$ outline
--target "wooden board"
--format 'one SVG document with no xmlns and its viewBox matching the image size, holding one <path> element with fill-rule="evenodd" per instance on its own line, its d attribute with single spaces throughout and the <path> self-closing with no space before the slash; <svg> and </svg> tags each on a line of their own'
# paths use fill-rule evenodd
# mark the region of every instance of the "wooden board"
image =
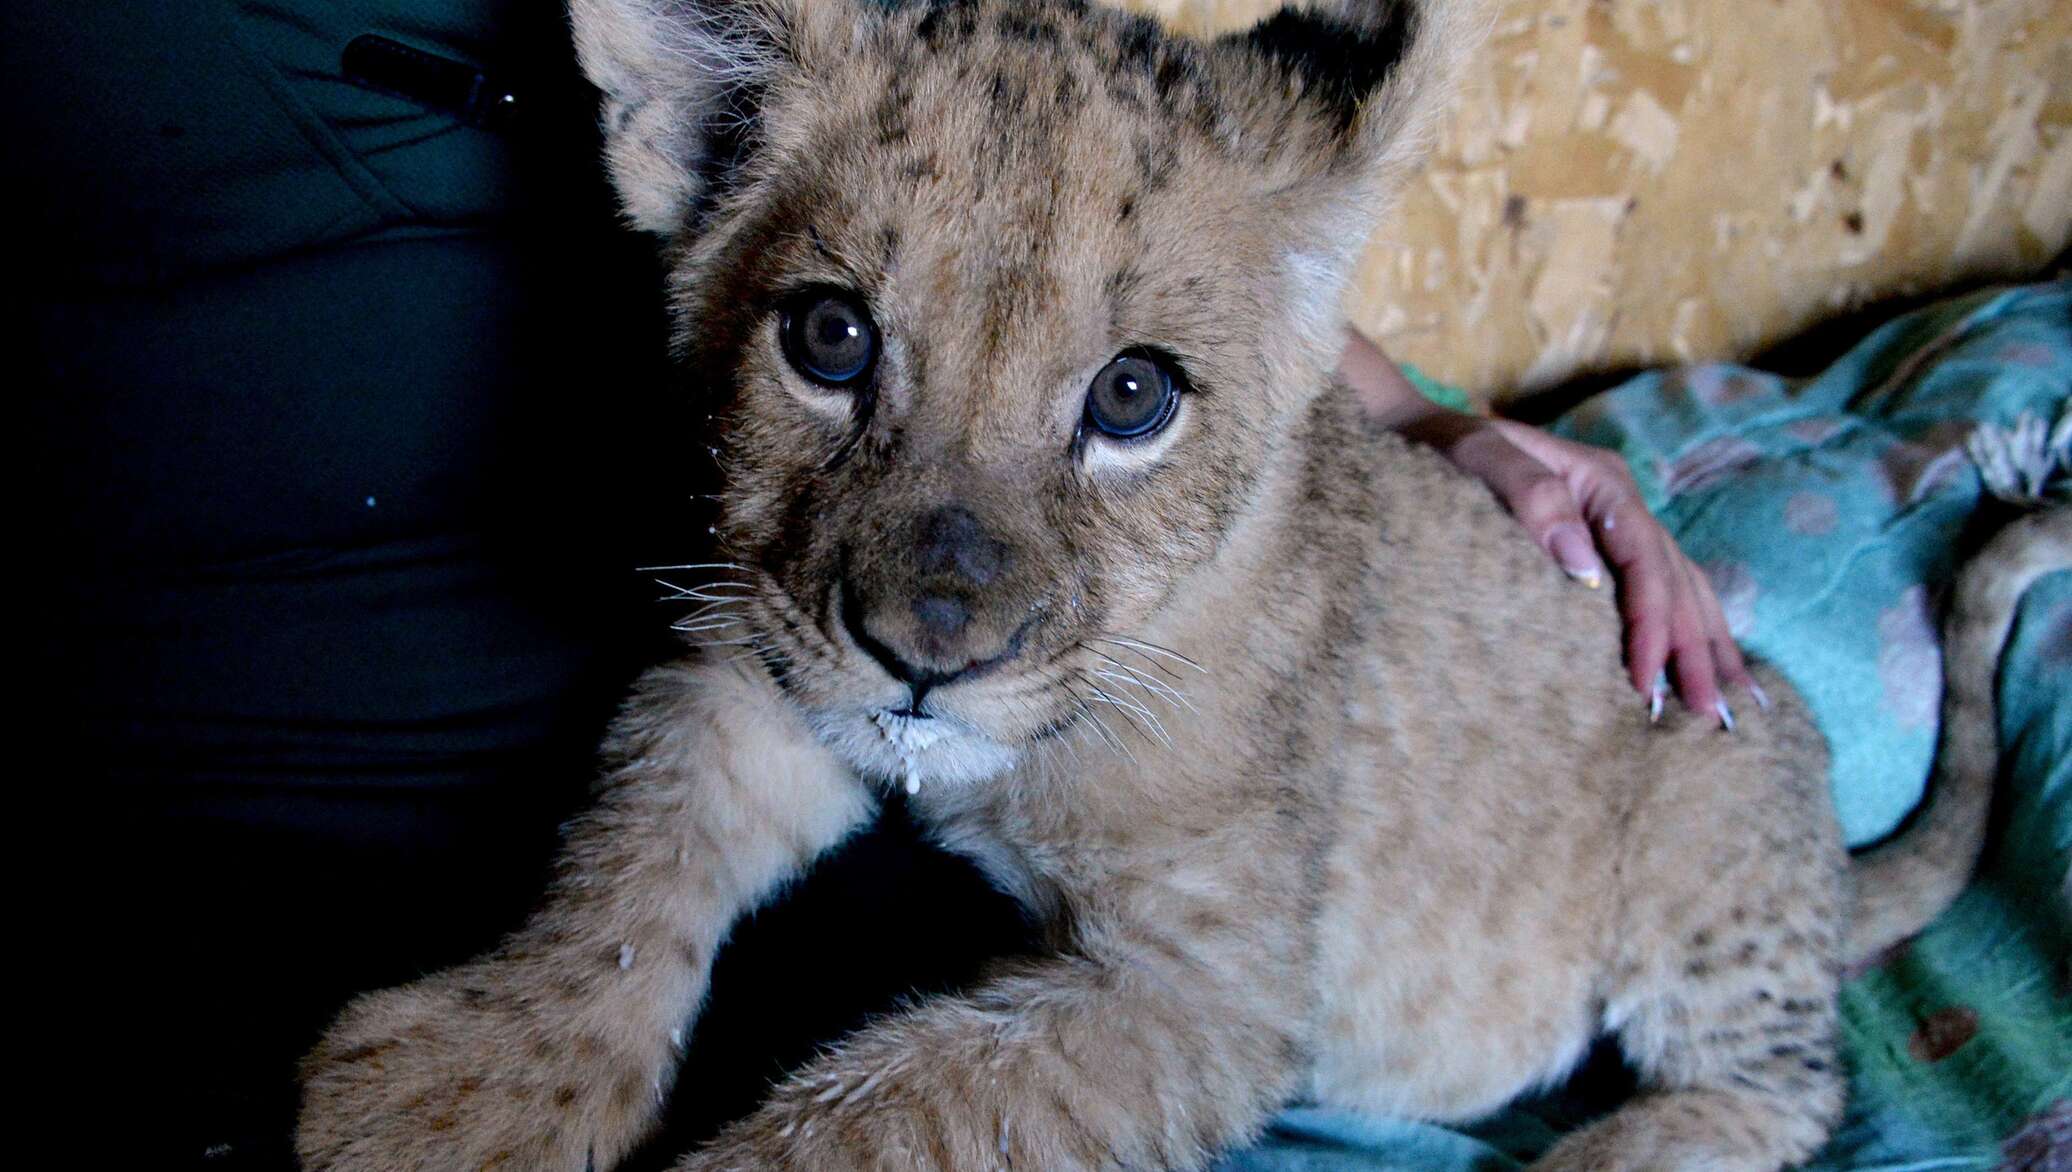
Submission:
<svg viewBox="0 0 2072 1172">
<path fill-rule="evenodd" d="M 1365 256 L 1347 313 L 1395 355 L 1498 401 L 1586 373 L 1664 363 L 1738 358 L 1866 301 L 2039 271 L 2072 240 L 2072 0 L 1510 0 L 1474 68 L 1430 167 Z M 1175 26 L 1204 33 L 1242 27 L 1275 7 L 1269 0 L 1137 0 Z"/>
</svg>

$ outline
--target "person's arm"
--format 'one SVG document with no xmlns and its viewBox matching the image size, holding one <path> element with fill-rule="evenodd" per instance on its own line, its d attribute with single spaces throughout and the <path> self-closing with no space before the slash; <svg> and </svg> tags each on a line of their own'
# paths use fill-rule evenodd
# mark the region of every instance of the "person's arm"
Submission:
<svg viewBox="0 0 2072 1172">
<path fill-rule="evenodd" d="M 1723 692 L 1729 686 L 1746 690 L 1760 705 L 1768 702 L 1750 676 L 1705 573 L 1685 557 L 1665 528 L 1649 513 L 1624 462 L 1611 452 L 1563 440 L 1524 424 L 1454 412 L 1420 395 L 1386 354 L 1357 331 L 1349 329 L 1338 372 L 1373 417 L 1444 454 L 1463 470 L 1483 481 L 1570 576 L 1593 589 L 1603 585 L 1609 560 L 1626 626 L 1627 660 L 1633 684 L 1658 712 L 1665 669 L 1673 675 L 1678 693 L 1692 710 L 1715 712 L 1731 728 L 1732 714 Z"/>
</svg>

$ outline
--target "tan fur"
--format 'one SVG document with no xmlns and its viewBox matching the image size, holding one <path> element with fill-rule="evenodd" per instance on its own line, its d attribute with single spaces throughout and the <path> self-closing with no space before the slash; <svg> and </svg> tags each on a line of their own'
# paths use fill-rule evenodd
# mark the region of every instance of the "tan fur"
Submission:
<svg viewBox="0 0 2072 1172">
<path fill-rule="evenodd" d="M 1951 866 L 1975 860 L 1982 848 L 1999 756 L 1996 702 L 1999 658 L 2020 600 L 2037 577 L 2072 565 L 2072 509 L 2061 505 L 2010 522 L 1978 555 L 1959 582 L 1944 627 L 1945 682 L 1937 763 L 1940 780 L 1901 838 L 1858 856 L 1855 869 L 1859 894 L 1848 937 L 1850 955 L 1866 956 L 1913 932 L 1958 895 L 1970 869 Z"/>
<path fill-rule="evenodd" d="M 710 381 L 726 557 L 695 627 L 715 643 L 645 681 L 613 731 L 597 808 L 572 829 L 561 874 L 533 922 L 490 957 L 354 1004 L 309 1059 L 298 1145 L 309 1169 L 607 1168 L 652 1127 L 726 927 L 870 815 L 880 787 L 912 773 L 917 815 L 1045 921 L 1052 953 L 872 1025 L 808 1067 L 684 1169 L 1192 1168 L 1255 1134 L 1274 1106 L 1301 1098 L 1435 1120 L 1466 1120 L 1566 1073 L 1598 1030 L 1616 1031 L 1645 1093 L 1547 1156 L 1546 1169 L 1775 1168 L 1810 1155 L 1841 1111 L 1833 1000 L 1845 957 L 1920 926 L 1968 870 L 1980 803 L 1958 803 L 1963 850 L 1892 866 L 1906 897 L 1874 900 L 1875 926 L 1854 930 L 1819 736 L 1783 680 L 1758 672 L 1777 705 L 1729 734 L 1682 714 L 1651 728 L 1623 679 L 1612 603 L 1569 582 L 1486 495 L 1434 455 L 1370 428 L 1324 374 L 1336 340 L 1335 298 L 1476 15 L 1471 6 L 1422 2 L 1408 27 L 1376 4 L 1353 23 L 1419 34 L 1358 102 L 1249 42 L 1188 45 L 1111 11 L 1007 0 L 880 14 L 836 0 L 710 9 L 666 0 L 578 0 L 575 28 L 612 120 L 611 160 L 635 223 L 669 236 L 684 367 Z M 785 291 L 824 283 L 859 291 L 886 338 L 868 399 L 844 400 L 790 372 L 776 342 L 775 305 Z M 1119 445 L 1080 430 L 1086 382 L 1119 349 L 1150 343 L 1179 356 L 1197 385 L 1164 433 Z M 940 743 L 901 754 L 876 721 L 918 699 L 865 649 L 865 635 L 925 672 L 967 672 L 925 696 Z M 932 634 L 916 602 L 954 596 L 970 622 Z M 1994 746 L 1968 734 L 1947 764 L 1975 780 Z M 1967 624 L 2004 623 L 2005 585 L 1959 609 Z M 751 138 L 733 144 L 712 103 L 754 110 Z M 1953 658 L 1953 669 L 1990 674 L 1991 637 Z"/>
</svg>

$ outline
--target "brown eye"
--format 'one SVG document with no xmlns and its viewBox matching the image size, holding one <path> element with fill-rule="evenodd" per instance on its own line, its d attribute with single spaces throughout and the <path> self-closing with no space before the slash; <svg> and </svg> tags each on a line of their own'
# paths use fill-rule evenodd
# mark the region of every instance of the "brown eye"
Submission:
<svg viewBox="0 0 2072 1172">
<path fill-rule="evenodd" d="M 821 287 L 794 294 L 784 305 L 779 327 L 785 357 L 800 374 L 819 385 L 846 389 L 860 382 L 871 372 L 880 346 L 876 326 L 860 298 L 846 291 Z"/>
<path fill-rule="evenodd" d="M 1130 439 L 1150 434 L 1167 425 L 1174 413 L 1183 379 L 1163 358 L 1144 350 L 1128 350 L 1117 356 L 1096 375 L 1088 390 L 1085 419 L 1095 429 L 1111 438 Z"/>
</svg>

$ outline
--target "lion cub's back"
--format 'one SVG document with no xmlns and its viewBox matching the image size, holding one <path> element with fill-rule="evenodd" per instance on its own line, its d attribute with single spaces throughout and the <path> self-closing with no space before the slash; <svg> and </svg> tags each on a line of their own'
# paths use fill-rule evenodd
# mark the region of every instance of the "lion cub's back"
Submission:
<svg viewBox="0 0 2072 1172">
<path fill-rule="evenodd" d="M 1596 1033 L 1591 980 L 1610 928 L 1618 814 L 1642 781 L 1632 775 L 1647 713 L 1623 675 L 1620 621 L 1608 587 L 1593 591 L 1567 578 L 1484 489 L 1427 449 L 1381 435 L 1360 455 L 1374 466 L 1375 545 L 1364 588 L 1373 599 L 1347 738 L 1343 830 L 1333 853 L 1323 951 L 1317 1097 L 1375 1111 L 1435 1119 L 1477 1115 L 1570 1066 Z"/>
<path fill-rule="evenodd" d="M 1567 577 L 1484 487 L 1428 448 L 1388 435 L 1366 437 L 1375 466 L 1371 549 L 1364 589 L 1373 602 L 1366 616 L 1362 719 L 1388 731 L 1396 749 L 1427 768 L 1441 763 L 1483 777 L 1507 761 L 1543 770 L 1555 760 L 1598 752 L 1605 737 L 1629 737 L 1646 729 L 1645 705 L 1627 680 L 1623 660 L 1623 631 L 1611 583 L 1592 589 Z"/>
<path fill-rule="evenodd" d="M 1375 465 L 1366 619 L 1342 751 L 1338 822 L 1323 895 L 1313 1096 L 1321 1100 L 1399 1115 L 1454 1121 L 1480 1115 L 1569 1071 L 1599 1030 L 1612 983 L 1677 978 L 1684 940 L 1752 897 L 1811 924 L 1830 918 L 1843 862 L 1825 786 L 1825 748 L 1803 704 L 1772 670 L 1756 668 L 1775 705 L 1725 733 L 1713 718 L 1672 705 L 1653 726 L 1621 663 L 1622 630 L 1612 597 L 1569 581 L 1484 491 L 1430 452 L 1384 436 L 1342 457 Z"/>
</svg>

